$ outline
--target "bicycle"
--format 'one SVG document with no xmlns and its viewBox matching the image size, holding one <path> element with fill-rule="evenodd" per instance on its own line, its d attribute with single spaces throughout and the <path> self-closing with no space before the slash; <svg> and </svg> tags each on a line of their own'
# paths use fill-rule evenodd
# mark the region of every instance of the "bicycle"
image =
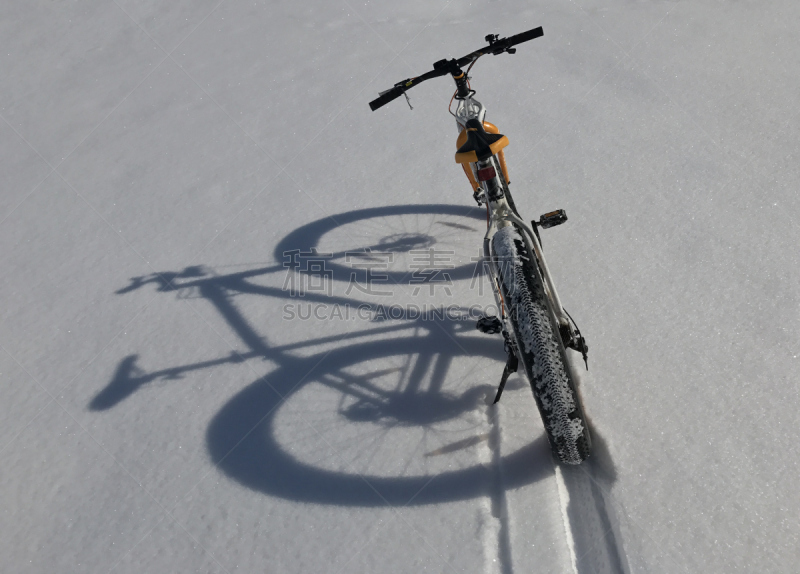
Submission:
<svg viewBox="0 0 800 574">
<path fill-rule="evenodd" d="M 483 242 L 483 256 L 489 263 L 493 292 L 501 317 L 482 316 L 476 326 L 483 333 L 503 335 L 507 359 L 494 402 L 498 403 L 510 373 L 517 372 L 520 362 L 529 381 L 554 455 L 563 464 L 580 464 L 591 452 L 591 435 L 575 379 L 569 367 L 566 349 L 571 348 L 581 354 L 588 370 L 588 345 L 574 321 L 562 306 L 543 254 L 539 230 L 562 224 L 568 219 L 564 210 L 549 211 L 528 227 L 518 212 L 510 193 L 508 171 L 503 150 L 510 143 L 496 126 L 485 120 L 486 108 L 473 97 L 476 92 L 471 88 L 469 73 L 480 56 L 516 53 L 516 45 L 543 36 L 543 29 L 539 27 L 507 38 L 492 34 L 485 37 L 488 45 L 461 58 L 437 61 L 430 72 L 397 83 L 369 104 L 372 112 L 403 95 L 410 106 L 407 90 L 429 79 L 450 75 L 457 86 L 447 110 L 456 118 L 458 133 L 455 161 L 461 165 L 472 187 L 475 201 L 487 209 L 487 229 Z M 458 102 L 455 113 L 450 110 L 454 99 Z"/>
</svg>

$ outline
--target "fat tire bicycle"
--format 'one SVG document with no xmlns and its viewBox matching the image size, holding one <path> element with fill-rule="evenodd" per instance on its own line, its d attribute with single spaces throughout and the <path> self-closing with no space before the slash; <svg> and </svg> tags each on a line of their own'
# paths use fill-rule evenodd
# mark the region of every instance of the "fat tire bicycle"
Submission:
<svg viewBox="0 0 800 574">
<path fill-rule="evenodd" d="M 450 74 L 457 85 L 448 109 L 455 118 L 458 130 L 456 162 L 461 164 L 473 190 L 473 197 L 479 206 L 485 205 L 487 212 L 487 229 L 483 242 L 483 255 L 489 266 L 494 296 L 501 316 L 483 316 L 477 323 L 478 330 L 490 334 L 503 334 L 507 359 L 494 402 L 499 401 L 509 375 L 517 370 L 520 362 L 529 381 L 553 452 L 558 461 L 565 464 L 579 464 L 589 456 L 592 442 L 589 428 L 566 349 L 571 348 L 581 354 L 588 370 L 588 347 L 576 324 L 562 306 L 543 254 L 539 231 L 567 221 L 565 210 L 557 210 L 545 214 L 528 226 L 518 212 L 511 195 L 504 149 L 510 142 L 496 127 L 485 120 L 486 108 L 474 98 L 475 90 L 471 89 L 469 71 L 481 56 L 516 52 L 515 45 L 543 36 L 543 29 L 539 27 L 508 38 L 500 38 L 494 33 L 485 37 L 488 45 L 461 58 L 434 62 L 432 71 L 400 81 L 369 104 L 373 111 L 402 96 L 408 101 L 407 91 L 425 80 Z M 458 102 L 454 114 L 450 109 L 454 100 Z"/>
</svg>

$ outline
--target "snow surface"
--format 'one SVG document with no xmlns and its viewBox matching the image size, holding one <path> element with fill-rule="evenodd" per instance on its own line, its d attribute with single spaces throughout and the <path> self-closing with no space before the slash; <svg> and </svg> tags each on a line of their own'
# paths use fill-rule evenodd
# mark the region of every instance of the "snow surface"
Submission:
<svg viewBox="0 0 800 574">
<path fill-rule="evenodd" d="M 0 269 L 0 453 L 0 570 L 22 572 L 797 572 L 800 498 L 790 481 L 798 474 L 798 182 L 799 4 L 793 1 L 671 1 L 319 2 L 13 0 L 0 3 Z M 373 114 L 366 104 L 394 83 L 481 46 L 486 33 L 513 34 L 541 25 L 546 34 L 509 56 L 483 58 L 473 70 L 473 88 L 511 144 L 506 150 L 515 202 L 529 218 L 562 207 L 570 222 L 542 234 L 559 295 L 590 343 L 589 373 L 582 373 L 581 391 L 593 428 L 595 455 L 578 468 L 555 468 L 528 386 L 515 374 L 498 407 L 488 407 L 503 368 L 502 340 L 481 334 L 459 317 L 391 318 L 421 305 L 488 305 L 493 296 L 471 277 L 485 224 L 453 155 L 456 131 L 445 107 L 452 91 L 444 78 L 411 91 L 412 113 L 402 98 Z M 328 252 L 326 289 L 291 298 L 287 282 L 312 278 L 285 268 L 285 250 Z M 449 283 L 413 284 L 414 250 L 434 249 L 450 258 Z M 302 305 L 371 304 L 365 317 L 286 320 L 286 305 Z M 351 288 L 382 258 L 363 249 L 395 253 L 382 271 L 390 297 Z"/>
</svg>

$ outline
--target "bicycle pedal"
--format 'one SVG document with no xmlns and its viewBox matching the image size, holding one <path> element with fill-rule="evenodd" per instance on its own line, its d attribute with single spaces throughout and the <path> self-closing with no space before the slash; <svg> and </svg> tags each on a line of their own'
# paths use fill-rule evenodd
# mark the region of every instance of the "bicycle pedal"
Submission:
<svg viewBox="0 0 800 574">
<path fill-rule="evenodd" d="M 483 333 L 490 334 L 496 334 L 502 332 L 502 322 L 496 317 L 482 317 L 477 321 L 476 328 Z"/>
<path fill-rule="evenodd" d="M 485 202 L 485 194 L 481 188 L 480 188 L 473 193 L 473 197 L 476 202 L 478 206 L 482 206 Z"/>
<path fill-rule="evenodd" d="M 562 224 L 568 220 L 565 210 L 559 209 L 540 216 L 540 221 L 536 224 L 544 229 L 547 229 Z"/>
</svg>

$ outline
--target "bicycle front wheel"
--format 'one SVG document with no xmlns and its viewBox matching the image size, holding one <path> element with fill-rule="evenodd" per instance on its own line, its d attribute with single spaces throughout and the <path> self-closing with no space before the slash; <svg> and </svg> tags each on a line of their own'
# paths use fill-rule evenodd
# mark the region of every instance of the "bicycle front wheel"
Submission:
<svg viewBox="0 0 800 574">
<path fill-rule="evenodd" d="M 499 230 L 492 239 L 492 254 L 495 262 L 506 314 L 512 326 L 519 359 L 529 380 L 553 452 L 559 461 L 566 464 L 578 464 L 589 456 L 591 447 L 590 433 L 572 374 L 568 366 L 565 350 L 538 267 L 525 242 L 516 227 L 510 226 Z"/>
</svg>

